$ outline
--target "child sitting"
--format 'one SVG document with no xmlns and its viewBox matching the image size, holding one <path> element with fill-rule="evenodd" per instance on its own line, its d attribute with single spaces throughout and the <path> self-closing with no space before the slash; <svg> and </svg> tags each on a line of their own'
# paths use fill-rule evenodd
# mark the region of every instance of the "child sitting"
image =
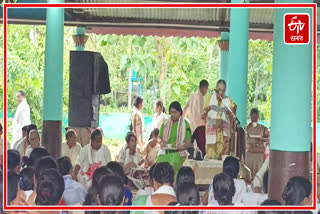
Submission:
<svg viewBox="0 0 320 214">
<path fill-rule="evenodd" d="M 145 166 L 148 167 L 149 167 L 155 164 L 156 162 L 156 157 L 158 152 L 160 148 L 159 139 L 159 128 L 158 130 L 157 128 L 153 130 L 150 135 L 149 142 L 146 144 L 144 146 L 140 152 L 141 154 L 145 156 L 146 163 Z"/>
<path fill-rule="evenodd" d="M 65 187 L 64 194 L 63 192 L 64 199 L 67 205 L 75 205 L 84 202 L 87 191 L 82 184 L 79 183 L 73 180 L 71 175 L 73 174 L 71 161 L 69 157 L 64 156 L 64 157 L 59 158 L 57 161 L 59 171 L 62 175 L 64 179 Z"/>
</svg>

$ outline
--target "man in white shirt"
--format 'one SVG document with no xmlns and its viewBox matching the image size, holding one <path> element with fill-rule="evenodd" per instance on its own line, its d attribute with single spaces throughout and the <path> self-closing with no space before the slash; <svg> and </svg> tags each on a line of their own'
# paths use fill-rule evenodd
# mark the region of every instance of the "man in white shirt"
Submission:
<svg viewBox="0 0 320 214">
<path fill-rule="evenodd" d="M 202 80 L 200 83 L 198 91 L 190 95 L 189 99 L 183 110 L 183 118 L 186 118 L 187 115 L 189 115 L 189 122 L 192 133 L 192 144 L 194 139 L 197 141 L 197 145 L 198 147 L 201 151 L 204 157 L 206 153 L 205 148 L 206 143 L 205 141 L 206 137 L 205 134 L 205 130 L 206 120 L 202 118 L 202 113 L 204 108 L 205 102 L 205 97 L 207 93 L 209 85 L 209 84 L 206 80 Z"/>
<path fill-rule="evenodd" d="M 14 142 L 21 138 L 22 134 L 22 127 L 31 123 L 30 116 L 30 108 L 27 102 L 25 92 L 21 90 L 17 92 L 17 100 L 18 104 L 19 104 L 12 123 L 12 132 L 13 142 Z"/>
</svg>

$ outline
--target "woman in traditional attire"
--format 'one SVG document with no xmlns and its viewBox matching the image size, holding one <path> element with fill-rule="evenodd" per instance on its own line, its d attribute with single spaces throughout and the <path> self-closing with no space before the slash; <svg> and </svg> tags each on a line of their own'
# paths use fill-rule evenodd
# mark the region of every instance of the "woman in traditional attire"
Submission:
<svg viewBox="0 0 320 214">
<path fill-rule="evenodd" d="M 145 134 L 146 132 L 144 118 L 142 113 L 143 107 L 144 106 L 143 103 L 144 102 L 142 97 L 138 96 L 135 100 L 132 115 L 132 130 L 135 135 L 137 139 L 137 143 L 138 149 L 139 150 L 144 147 L 143 146 L 145 141 Z"/>
<path fill-rule="evenodd" d="M 234 123 L 234 119 L 231 113 L 226 106 L 228 106 L 232 111 L 235 115 L 237 106 L 230 97 L 225 96 L 226 84 L 224 80 L 219 80 L 216 85 L 216 93 L 209 96 L 206 102 L 203 115 L 202 116 L 203 118 L 207 118 L 206 129 L 206 159 L 217 159 L 221 160 L 223 155 L 230 155 L 230 146 L 231 132 L 233 129 Z"/>
<path fill-rule="evenodd" d="M 188 155 L 187 149 L 190 147 L 191 141 L 191 130 L 188 122 L 182 118 L 183 112 L 180 103 L 175 101 L 170 104 L 169 110 L 170 114 L 170 118 L 165 121 L 161 127 L 160 132 L 160 136 L 161 142 L 160 140 L 161 149 L 157 158 L 157 162 L 169 162 L 173 167 L 175 171 L 175 174 L 177 174 L 178 170 L 182 167 L 185 160 Z"/>
<path fill-rule="evenodd" d="M 133 132 L 128 132 L 126 136 L 126 142 L 127 144 L 125 148 L 120 152 L 119 157 L 119 162 L 128 178 L 138 189 L 142 188 L 147 185 L 148 185 L 149 180 L 148 179 L 149 176 L 147 170 L 142 167 L 141 167 L 144 163 L 145 161 L 143 157 L 137 152 L 137 139 Z"/>
<path fill-rule="evenodd" d="M 73 179 L 81 183 L 88 189 L 91 185 L 94 171 L 102 166 L 104 166 L 111 161 L 111 155 L 109 150 L 106 146 L 102 144 L 102 137 L 103 135 L 100 129 L 95 129 L 91 134 L 91 143 L 83 147 L 81 150 L 75 166 Z"/>
</svg>

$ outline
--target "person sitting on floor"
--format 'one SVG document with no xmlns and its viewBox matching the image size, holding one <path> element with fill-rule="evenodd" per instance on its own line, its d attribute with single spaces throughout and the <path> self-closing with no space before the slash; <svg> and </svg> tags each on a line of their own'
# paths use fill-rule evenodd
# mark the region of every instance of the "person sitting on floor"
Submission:
<svg viewBox="0 0 320 214">
<path fill-rule="evenodd" d="M 31 167 L 27 167 L 22 170 L 19 175 L 19 179 L 20 189 L 24 191 L 26 195 L 26 200 L 28 200 L 28 199 L 33 192 L 34 190 L 34 169 Z"/>
<path fill-rule="evenodd" d="M 39 176 L 37 180 L 37 186 L 36 190 L 37 194 L 35 201 L 36 206 L 37 205 L 59 205 L 63 197 L 64 189 L 64 180 L 62 176 L 57 169 L 45 169 Z"/>
<path fill-rule="evenodd" d="M 246 184 L 244 180 L 238 178 L 239 171 L 240 167 L 240 163 L 238 159 L 234 157 L 230 156 L 229 156 L 224 160 L 223 165 L 223 173 L 224 173 L 230 176 L 233 180 L 235 185 L 236 191 L 233 197 L 233 203 L 237 202 L 241 202 L 244 193 L 246 193 Z M 202 201 L 203 204 L 206 205 L 213 202 L 214 200 L 213 191 L 213 185 L 212 183 L 209 187 L 209 191 L 203 196 Z"/>
<path fill-rule="evenodd" d="M 213 191 L 214 199 L 216 199 L 208 204 L 210 206 L 223 206 L 227 205 L 236 206 L 243 206 L 240 202 L 236 201 L 237 202 L 233 202 L 233 198 L 235 194 L 236 191 L 234 183 L 234 179 L 232 177 L 225 173 L 221 173 L 217 175 L 216 175 L 213 180 Z M 219 211 L 211 211 L 205 212 L 208 214 L 223 214 L 228 213 L 230 212 L 221 210 Z M 248 213 L 252 214 L 254 212 L 250 211 L 242 211 L 236 212 L 238 211 L 233 211 L 229 213 L 240 213 L 243 214 Z"/>
<path fill-rule="evenodd" d="M 77 141 L 77 135 L 74 129 L 69 129 L 68 130 L 66 133 L 66 143 L 62 144 L 62 156 L 66 156 L 70 158 L 73 167 L 74 165 L 75 167 L 76 162 L 81 150 L 81 146 Z"/>
<path fill-rule="evenodd" d="M 72 205 L 81 204 L 84 202 L 87 191 L 82 184 L 79 183 L 73 180 L 72 177 L 73 172 L 72 168 L 72 164 L 70 158 L 66 156 L 59 158 L 57 161 L 59 171 L 62 175 L 64 179 L 65 187 L 65 189 L 63 195 L 65 201 L 67 205 Z"/>
<path fill-rule="evenodd" d="M 285 205 L 312 205 L 312 186 L 311 182 L 307 179 L 301 176 L 296 176 L 291 178 L 290 178 L 283 192 L 282 197 L 285 202 Z"/>
<path fill-rule="evenodd" d="M 111 161 L 105 166 L 108 167 L 115 175 L 119 176 L 122 181 L 122 182 L 124 185 L 125 190 L 124 197 L 125 197 L 124 204 L 122 205 L 127 206 L 131 206 L 132 204 L 133 195 L 129 187 L 128 186 L 128 179 L 123 170 L 123 169 L 119 163 L 114 161 Z"/>
<path fill-rule="evenodd" d="M 48 151 L 44 148 L 39 147 L 41 148 L 37 148 L 32 151 L 29 157 L 25 156 L 23 157 L 22 162 L 22 167 L 34 167 L 36 166 L 38 162 L 42 157 L 49 156 L 49 155 Z"/>
<path fill-rule="evenodd" d="M 26 156 L 29 157 L 32 151 L 37 148 L 43 148 L 43 146 L 41 146 L 40 135 L 38 131 L 39 130 L 31 130 L 29 134 L 29 142 L 31 144 L 27 147 L 26 152 Z"/>
<path fill-rule="evenodd" d="M 8 171 L 15 172 L 13 173 L 19 174 L 21 167 L 21 163 L 20 163 L 21 161 L 19 152 L 16 150 L 8 150 L 7 153 L 7 165 Z"/>
<path fill-rule="evenodd" d="M 167 205 L 171 203 L 172 202 L 177 202 L 176 198 L 176 194 L 174 188 L 173 189 L 174 177 L 174 170 L 172 166 L 168 163 L 163 162 L 156 164 L 156 165 L 153 171 L 153 186 L 155 191 L 151 196 L 149 195 L 141 195 L 134 200 L 133 205 L 148 205 L 146 206 L 155 205 Z M 163 211 L 160 213 L 164 213 Z"/>
<path fill-rule="evenodd" d="M 140 152 L 141 154 L 145 156 L 146 166 L 147 167 L 149 167 L 155 164 L 156 162 L 157 153 L 158 153 L 160 147 L 159 140 L 159 128 L 158 130 L 157 128 L 153 130 L 150 135 L 149 142 L 146 144 L 144 146 Z"/>
<path fill-rule="evenodd" d="M 102 144 L 102 133 L 99 129 L 95 129 L 91 134 L 91 143 L 87 145 L 82 148 L 75 167 L 74 172 L 73 179 L 79 182 L 84 185 L 87 190 L 91 185 L 93 173 L 98 168 L 102 166 L 104 166 L 109 162 L 111 161 L 111 155 L 109 150 L 108 147 Z"/>
<path fill-rule="evenodd" d="M 119 157 L 119 161 L 118 161 L 123 169 L 125 174 L 127 175 L 129 180 L 139 189 L 142 188 L 148 184 L 147 176 L 148 178 L 147 170 L 142 168 L 141 166 L 145 161 L 141 155 L 137 152 L 137 148 L 136 137 L 133 132 L 128 132 L 125 139 L 126 139 L 127 145 L 125 149 L 120 152 Z"/>
<path fill-rule="evenodd" d="M 98 205 L 98 201 L 97 198 L 99 187 L 98 185 L 103 177 L 113 175 L 113 172 L 108 167 L 104 166 L 103 166 L 99 168 L 95 170 L 95 171 L 93 174 L 92 181 L 92 185 L 89 187 L 87 195 L 85 197 L 85 202 L 82 204 L 85 205 Z"/>
<path fill-rule="evenodd" d="M 177 197 L 178 205 L 185 206 L 196 206 L 200 205 L 200 197 L 198 189 L 195 183 L 183 183 L 179 185 L 177 189 Z"/>
<path fill-rule="evenodd" d="M 185 166 L 184 166 L 180 168 L 177 175 L 175 189 L 178 190 L 179 186 L 183 184 L 195 184 L 195 176 L 193 171 L 191 167 Z"/>
<path fill-rule="evenodd" d="M 98 205 L 107 205 L 112 206 L 119 205 L 123 205 L 124 201 L 124 185 L 121 180 L 118 176 L 106 176 L 104 177 L 103 177 L 99 184 L 98 199 Z M 100 211 L 100 214 L 110 214 L 110 211 Z M 119 212 L 114 212 L 114 214 L 118 213 Z"/>
</svg>

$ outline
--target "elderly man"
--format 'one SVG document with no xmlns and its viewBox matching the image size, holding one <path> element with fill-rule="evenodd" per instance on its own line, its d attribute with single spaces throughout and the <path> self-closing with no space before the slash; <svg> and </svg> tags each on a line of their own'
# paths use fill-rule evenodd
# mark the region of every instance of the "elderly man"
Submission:
<svg viewBox="0 0 320 214">
<path fill-rule="evenodd" d="M 15 142 L 13 146 L 13 149 L 18 150 L 20 154 L 21 158 L 22 157 L 25 155 L 25 151 L 27 147 L 29 144 L 27 134 L 28 125 L 26 125 L 22 127 L 22 138 Z"/>
<path fill-rule="evenodd" d="M 257 172 L 261 167 L 264 162 L 264 154 L 266 147 L 266 146 L 269 142 L 269 133 L 268 128 L 258 122 L 259 118 L 259 113 L 258 109 L 254 108 L 253 108 L 250 113 L 251 122 L 247 125 L 247 141 L 246 139 L 247 144 L 246 149 L 247 147 L 246 160 L 246 164 L 250 169 L 252 173 L 253 178 Z"/>
<path fill-rule="evenodd" d="M 203 155 L 203 157 L 206 153 L 205 148 L 206 141 L 205 140 L 205 130 L 206 120 L 202 119 L 202 115 L 201 115 L 204 108 L 205 101 L 205 97 L 208 91 L 209 83 L 205 80 L 201 80 L 198 91 L 194 93 L 190 96 L 188 101 L 183 110 L 183 118 L 185 118 L 188 114 L 189 116 L 189 122 L 192 133 L 192 141 L 195 139 L 197 143 L 198 148 L 200 149 Z"/>
<path fill-rule="evenodd" d="M 13 142 L 15 142 L 22 137 L 22 127 L 31 123 L 30 118 L 30 108 L 28 104 L 26 99 L 26 95 L 24 91 L 20 90 L 17 94 L 17 100 L 18 104 L 19 104 L 16 112 L 14 116 L 14 118 L 12 122 L 12 130 L 11 128 L 12 134 Z"/>
</svg>

